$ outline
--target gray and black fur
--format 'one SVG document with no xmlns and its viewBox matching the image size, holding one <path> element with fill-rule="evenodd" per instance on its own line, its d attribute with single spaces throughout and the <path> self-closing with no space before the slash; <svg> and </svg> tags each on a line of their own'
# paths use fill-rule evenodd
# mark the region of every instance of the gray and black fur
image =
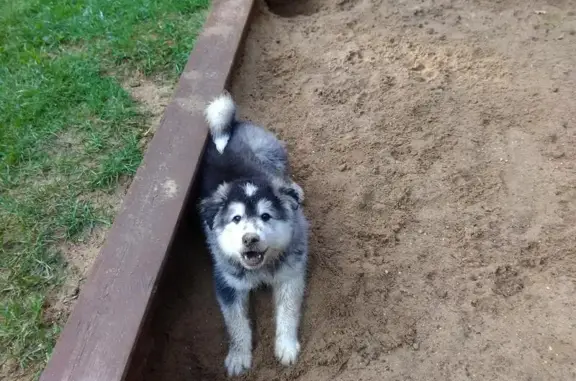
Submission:
<svg viewBox="0 0 576 381">
<path fill-rule="evenodd" d="M 229 95 L 225 94 L 214 100 L 206 109 L 206 116 L 210 129 L 211 138 L 207 145 L 201 169 L 201 198 L 199 209 L 208 245 L 213 260 L 216 295 L 225 321 L 230 340 L 229 352 L 224 364 L 229 375 L 240 375 L 252 366 L 252 333 L 248 313 L 248 299 L 250 291 L 262 285 L 270 285 L 273 289 L 276 312 L 276 329 L 275 352 L 277 358 L 283 365 L 291 365 L 296 361 L 300 348 L 298 333 L 305 282 L 308 253 L 308 223 L 302 211 L 303 190 L 290 179 L 287 152 L 283 143 L 270 132 L 250 123 L 237 120 L 235 104 Z"/>
</svg>

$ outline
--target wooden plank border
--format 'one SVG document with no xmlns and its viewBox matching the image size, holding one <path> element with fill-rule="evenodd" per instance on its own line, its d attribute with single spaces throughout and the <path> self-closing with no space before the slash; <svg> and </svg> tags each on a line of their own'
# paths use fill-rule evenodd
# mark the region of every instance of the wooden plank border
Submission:
<svg viewBox="0 0 576 381">
<path fill-rule="evenodd" d="M 211 10 L 179 82 L 177 89 L 151 142 L 100 253 L 81 292 L 78 300 L 57 342 L 50 360 L 40 378 L 41 381 L 119 381 L 124 379 L 145 321 L 161 274 L 197 171 L 207 135 L 207 129 L 203 116 L 204 106 L 225 88 L 246 31 L 254 0 L 214 0 Z"/>
</svg>

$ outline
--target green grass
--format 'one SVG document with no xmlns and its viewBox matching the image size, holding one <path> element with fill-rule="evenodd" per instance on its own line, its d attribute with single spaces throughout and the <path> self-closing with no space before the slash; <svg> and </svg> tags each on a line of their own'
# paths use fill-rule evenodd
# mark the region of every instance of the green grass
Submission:
<svg viewBox="0 0 576 381">
<path fill-rule="evenodd" d="M 0 0 L 0 363 L 15 362 L 22 368 L 40 366 L 48 357 L 63 321 L 50 321 L 45 312 L 48 297 L 58 289 L 67 273 L 66 263 L 58 249 L 66 241 L 79 239 L 97 225 L 110 223 L 111 210 L 92 201 L 89 196 L 95 192 L 113 192 L 121 178 L 133 175 L 143 156 L 139 143 L 146 124 L 145 116 L 120 84 L 136 72 L 167 81 L 175 81 L 182 69 L 204 19 L 209 0 Z"/>
</svg>

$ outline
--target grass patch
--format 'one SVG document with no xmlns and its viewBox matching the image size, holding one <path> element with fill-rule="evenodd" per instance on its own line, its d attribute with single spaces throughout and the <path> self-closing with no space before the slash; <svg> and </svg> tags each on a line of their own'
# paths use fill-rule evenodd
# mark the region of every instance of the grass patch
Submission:
<svg viewBox="0 0 576 381">
<path fill-rule="evenodd" d="M 96 225 L 109 223 L 111 210 L 93 202 L 86 196 L 96 191 L 113 192 L 120 178 L 133 175 L 142 157 L 139 141 L 146 125 L 145 117 L 120 83 L 131 73 L 139 72 L 147 76 L 159 76 L 173 82 L 182 70 L 205 16 L 209 0 L 0 0 L 0 354 L 0 364 L 16 362 L 20 368 L 37 367 L 47 360 L 63 321 L 49 321 L 44 313 L 48 296 L 58 288 L 66 275 L 66 262 L 57 248 L 65 241 L 77 239 Z"/>
</svg>

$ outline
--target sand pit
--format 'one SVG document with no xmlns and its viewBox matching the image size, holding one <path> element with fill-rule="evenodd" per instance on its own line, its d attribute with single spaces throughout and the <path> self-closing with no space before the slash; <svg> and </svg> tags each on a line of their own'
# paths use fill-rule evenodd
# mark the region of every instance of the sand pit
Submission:
<svg viewBox="0 0 576 381">
<path fill-rule="evenodd" d="M 230 88 L 244 117 L 266 125 L 280 135 L 289 145 L 295 176 L 307 193 L 306 211 L 312 223 L 310 281 L 302 327 L 303 351 L 297 366 L 283 370 L 273 357 L 273 318 L 269 292 L 263 290 L 254 300 L 256 338 L 254 368 L 245 380 L 357 381 L 396 380 L 442 381 L 453 380 L 576 380 L 576 58 L 576 1 L 354 0 L 298 0 L 293 7 L 273 0 L 260 1 Z M 213 296 L 208 255 L 190 257 L 191 248 L 181 243 L 178 253 L 181 262 L 168 277 L 173 285 L 154 320 L 155 346 L 148 363 L 148 380 L 225 380 L 223 362 L 226 352 L 225 330 Z"/>
</svg>

